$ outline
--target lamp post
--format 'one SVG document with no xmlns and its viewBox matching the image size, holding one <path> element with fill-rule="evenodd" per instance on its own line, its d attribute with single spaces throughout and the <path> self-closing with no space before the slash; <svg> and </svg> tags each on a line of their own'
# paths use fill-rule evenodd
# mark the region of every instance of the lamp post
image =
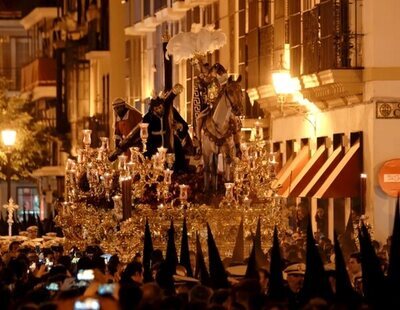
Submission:
<svg viewBox="0 0 400 310">
<path fill-rule="evenodd" d="M 6 148 L 5 152 L 7 161 L 6 179 L 7 183 L 7 200 L 8 202 L 11 197 L 11 149 L 14 145 L 16 140 L 16 131 L 14 130 L 9 129 L 5 129 L 1 131 L 2 141 Z"/>
</svg>

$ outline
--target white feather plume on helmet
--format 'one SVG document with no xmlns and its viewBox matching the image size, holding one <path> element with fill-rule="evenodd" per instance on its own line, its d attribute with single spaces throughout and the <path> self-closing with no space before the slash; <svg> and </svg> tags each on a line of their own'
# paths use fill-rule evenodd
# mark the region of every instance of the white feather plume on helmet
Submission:
<svg viewBox="0 0 400 310">
<path fill-rule="evenodd" d="M 219 29 L 215 30 L 213 24 L 199 29 L 199 27 L 192 27 L 192 31 L 179 33 L 170 39 L 167 45 L 166 58 L 169 60 L 168 55 L 173 55 L 175 64 L 180 62 L 180 61 L 193 58 L 199 55 L 206 55 L 207 53 L 211 53 L 220 48 L 226 44 L 226 35 Z"/>
</svg>

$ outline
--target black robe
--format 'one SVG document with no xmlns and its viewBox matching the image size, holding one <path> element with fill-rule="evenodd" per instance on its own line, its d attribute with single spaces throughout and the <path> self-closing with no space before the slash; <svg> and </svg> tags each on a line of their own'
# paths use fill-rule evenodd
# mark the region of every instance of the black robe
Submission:
<svg viewBox="0 0 400 310">
<path fill-rule="evenodd" d="M 173 106 L 173 101 L 176 95 L 172 93 L 164 100 L 164 114 L 160 117 L 151 110 L 143 117 L 143 123 L 149 123 L 148 132 L 149 136 L 146 145 L 147 149 L 145 156 L 150 157 L 157 153 L 157 148 L 162 146 L 168 149 L 167 153 L 175 153 L 175 161 L 174 170 L 177 171 L 184 170 L 187 168 L 184 151 L 182 145 L 182 140 L 188 136 L 188 125 L 178 112 Z M 174 128 L 176 124 L 182 124 L 182 130 L 175 130 Z"/>
</svg>

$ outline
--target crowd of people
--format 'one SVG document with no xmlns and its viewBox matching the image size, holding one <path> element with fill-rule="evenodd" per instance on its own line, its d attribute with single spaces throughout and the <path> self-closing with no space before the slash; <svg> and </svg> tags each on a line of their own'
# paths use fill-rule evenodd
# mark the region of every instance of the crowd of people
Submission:
<svg viewBox="0 0 400 310">
<path fill-rule="evenodd" d="M 10 242 L 7 249 L 2 249 L 0 265 L 0 309 L 217 309 L 333 309 L 374 308 L 396 302 L 395 295 L 398 291 L 400 279 L 397 275 L 400 271 L 395 259 L 400 257 L 400 217 L 397 212 L 393 233 L 387 244 L 383 245 L 376 241 L 371 241 L 369 231 L 362 223 L 357 238 L 351 239 L 352 247 L 346 246 L 346 231 L 338 243 L 336 236 L 334 242 L 323 236 L 313 235 L 310 223 L 305 233 L 279 233 L 275 229 L 272 248 L 265 252 L 261 250 L 260 228 L 255 235 L 250 256 L 241 262 L 228 259 L 221 260 L 211 230 L 207 226 L 208 265 L 205 261 L 199 237 L 196 241 L 196 251 L 189 251 L 187 238 L 182 237 L 179 260 L 175 246 L 175 235 L 172 223 L 168 235 L 166 254 L 152 246 L 150 226 L 146 224 L 143 248 L 137 252 L 129 263 L 123 263 L 117 255 L 105 254 L 99 246 L 93 245 L 81 250 L 74 247 L 68 251 L 60 244 L 55 244 L 50 247 L 31 246 L 15 241 Z M 182 235 L 187 237 L 185 221 Z"/>
</svg>

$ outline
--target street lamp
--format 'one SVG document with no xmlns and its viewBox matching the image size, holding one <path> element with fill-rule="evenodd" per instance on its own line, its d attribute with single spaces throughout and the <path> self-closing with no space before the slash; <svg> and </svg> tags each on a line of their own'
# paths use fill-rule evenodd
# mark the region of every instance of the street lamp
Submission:
<svg viewBox="0 0 400 310">
<path fill-rule="evenodd" d="M 280 70 L 275 70 L 272 74 L 272 79 L 274 90 L 278 97 L 278 103 L 283 104 L 286 102 L 286 96 L 291 93 L 292 89 L 291 88 L 292 79 L 289 71 L 285 69 L 278 69 Z"/>
<path fill-rule="evenodd" d="M 5 152 L 7 160 L 7 169 L 6 173 L 7 189 L 7 200 L 8 202 L 11 197 L 11 148 L 15 145 L 16 137 L 16 130 L 6 129 L 1 131 L 2 140 L 4 145 L 6 146 L 6 150 Z"/>
<path fill-rule="evenodd" d="M 278 69 L 272 71 L 272 81 L 273 87 L 277 96 L 278 102 L 282 109 L 287 100 L 287 96 L 292 94 L 299 90 L 299 86 L 291 75 L 289 70 L 285 67 L 283 59 L 283 55 L 281 55 Z"/>
</svg>

